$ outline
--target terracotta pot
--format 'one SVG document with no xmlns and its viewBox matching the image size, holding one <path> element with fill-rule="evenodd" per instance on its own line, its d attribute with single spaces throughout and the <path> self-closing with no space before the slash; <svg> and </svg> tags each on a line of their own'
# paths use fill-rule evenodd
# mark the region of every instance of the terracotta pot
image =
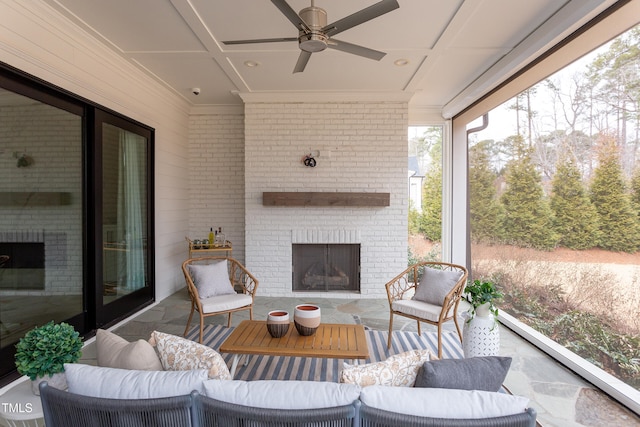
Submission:
<svg viewBox="0 0 640 427">
<path fill-rule="evenodd" d="M 294 317 L 294 324 L 299 334 L 303 336 L 309 336 L 315 333 L 320 324 L 321 318 L 321 311 L 319 306 L 312 304 L 303 304 L 295 306 Z"/>
<path fill-rule="evenodd" d="M 289 312 L 282 310 L 275 310 L 268 313 L 266 326 L 268 331 L 273 338 L 279 338 L 287 334 L 290 325 L 290 321 Z"/>
</svg>

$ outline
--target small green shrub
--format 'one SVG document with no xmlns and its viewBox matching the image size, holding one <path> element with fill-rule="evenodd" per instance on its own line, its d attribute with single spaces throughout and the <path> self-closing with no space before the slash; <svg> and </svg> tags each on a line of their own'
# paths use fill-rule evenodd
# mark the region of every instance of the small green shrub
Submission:
<svg viewBox="0 0 640 427">
<path fill-rule="evenodd" d="M 64 322 L 56 324 L 51 320 L 48 324 L 30 330 L 20 339 L 16 346 L 15 362 L 17 370 L 20 374 L 28 376 L 32 380 L 47 375 L 51 375 L 64 371 L 64 363 L 74 363 L 81 357 L 82 339 L 72 326 Z"/>
</svg>

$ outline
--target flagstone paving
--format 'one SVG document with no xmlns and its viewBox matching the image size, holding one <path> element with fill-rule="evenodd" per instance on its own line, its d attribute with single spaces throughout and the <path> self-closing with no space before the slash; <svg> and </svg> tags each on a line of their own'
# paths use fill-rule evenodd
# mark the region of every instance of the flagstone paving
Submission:
<svg viewBox="0 0 640 427">
<path fill-rule="evenodd" d="M 545 427 L 615 426 L 620 427 L 640 427 L 640 417 L 625 408 L 561 365 L 505 327 L 501 325 L 501 355 L 514 358 L 505 385 L 512 393 L 528 397 L 538 414 L 538 421 Z M 295 305 L 306 302 L 312 302 L 321 305 L 323 321 L 331 323 L 360 323 L 372 329 L 387 330 L 389 318 L 388 304 L 387 300 L 319 298 L 281 298 L 257 297 L 254 311 L 254 319 L 264 319 L 270 310 L 283 309 L 292 312 Z M 148 339 L 152 331 L 156 330 L 182 336 L 190 309 L 190 303 L 186 290 L 181 290 L 157 304 L 117 326 L 113 331 L 129 340 Z M 416 322 L 396 316 L 393 329 L 416 332 Z M 82 361 L 95 364 L 95 349 L 92 345 L 85 348 Z M 226 315 L 206 319 L 207 324 L 226 325 Z M 233 314 L 232 325 L 237 325 L 241 320 L 248 319 L 248 311 Z M 449 322 L 444 329 L 454 330 L 453 322 Z M 423 323 L 423 331 L 429 330 L 430 326 Z M 197 325 L 197 320 L 193 320 L 192 326 Z"/>
</svg>

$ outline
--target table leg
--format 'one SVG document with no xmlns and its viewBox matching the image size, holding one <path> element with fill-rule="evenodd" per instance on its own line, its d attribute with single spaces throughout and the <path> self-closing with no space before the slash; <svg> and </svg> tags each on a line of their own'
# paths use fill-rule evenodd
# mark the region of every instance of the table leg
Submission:
<svg viewBox="0 0 640 427">
<path fill-rule="evenodd" d="M 235 375 L 235 371 L 236 371 L 239 360 L 240 355 L 238 354 L 234 354 L 233 356 L 232 365 L 230 371 L 231 378 L 233 379 Z"/>
</svg>

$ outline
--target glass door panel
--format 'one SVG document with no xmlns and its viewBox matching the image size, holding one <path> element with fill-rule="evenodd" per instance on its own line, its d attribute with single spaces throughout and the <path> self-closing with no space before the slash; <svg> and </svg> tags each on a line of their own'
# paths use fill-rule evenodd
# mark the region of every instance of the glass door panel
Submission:
<svg viewBox="0 0 640 427">
<path fill-rule="evenodd" d="M 101 144 L 97 153 L 101 165 L 100 182 L 96 182 L 96 193 L 101 195 L 100 211 L 96 219 L 96 238 L 103 243 L 97 247 L 96 261 L 96 280 L 100 285 L 96 287 L 97 321 L 98 326 L 109 323 L 152 301 L 153 293 L 150 275 L 150 221 L 151 191 L 149 170 L 151 162 L 151 132 L 147 129 L 100 111 L 96 116 L 96 128 L 100 133 Z"/>
</svg>

